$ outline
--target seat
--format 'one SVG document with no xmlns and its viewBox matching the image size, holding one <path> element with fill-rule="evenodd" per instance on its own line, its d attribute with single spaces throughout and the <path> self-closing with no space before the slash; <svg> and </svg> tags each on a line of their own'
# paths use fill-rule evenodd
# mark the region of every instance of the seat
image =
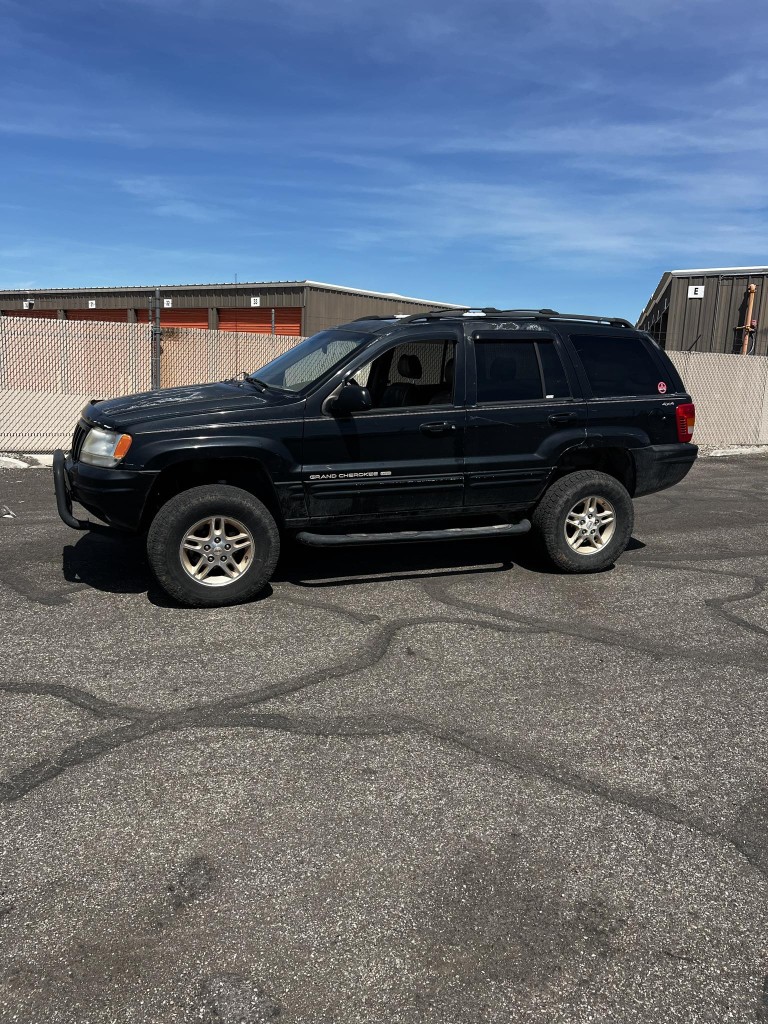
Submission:
<svg viewBox="0 0 768 1024">
<path fill-rule="evenodd" d="M 444 371 L 445 383 L 448 387 L 436 393 L 429 401 L 429 405 L 438 405 L 451 404 L 453 397 L 454 373 L 454 358 L 449 358 L 446 363 Z"/>
<path fill-rule="evenodd" d="M 405 382 L 395 382 L 390 384 L 386 387 L 378 404 L 379 408 L 388 408 L 405 406 L 410 403 L 415 393 L 415 385 Z M 414 355 L 402 354 L 398 360 L 397 369 L 399 376 L 411 380 L 421 380 L 423 373 L 422 365 L 419 358 Z"/>
</svg>

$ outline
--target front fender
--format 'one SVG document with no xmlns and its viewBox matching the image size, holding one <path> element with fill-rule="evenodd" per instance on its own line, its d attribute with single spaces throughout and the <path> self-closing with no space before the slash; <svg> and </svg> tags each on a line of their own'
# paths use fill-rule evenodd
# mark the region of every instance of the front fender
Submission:
<svg viewBox="0 0 768 1024">
<path fill-rule="evenodd" d="M 148 440 L 138 445 L 134 456 L 140 458 L 143 469 L 161 472 L 179 463 L 224 458 L 246 458 L 258 461 L 275 481 L 289 479 L 300 472 L 300 451 L 293 451 L 284 440 L 259 436 L 230 435 L 226 437 L 215 438 L 205 436 L 168 440 L 159 438 Z"/>
</svg>

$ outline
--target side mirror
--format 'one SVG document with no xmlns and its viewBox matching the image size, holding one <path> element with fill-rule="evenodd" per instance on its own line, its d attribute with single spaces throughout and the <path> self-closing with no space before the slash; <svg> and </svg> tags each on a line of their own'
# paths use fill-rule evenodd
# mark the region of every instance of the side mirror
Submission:
<svg viewBox="0 0 768 1024">
<path fill-rule="evenodd" d="M 348 415 L 352 413 L 366 410 L 372 408 L 372 400 L 369 389 L 355 385 L 347 384 L 341 390 L 330 405 L 330 411 L 335 415 Z"/>
</svg>

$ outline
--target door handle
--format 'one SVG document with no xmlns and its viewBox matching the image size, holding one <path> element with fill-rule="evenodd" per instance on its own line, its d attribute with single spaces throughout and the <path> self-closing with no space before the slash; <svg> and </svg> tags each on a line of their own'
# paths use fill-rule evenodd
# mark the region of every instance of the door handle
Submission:
<svg viewBox="0 0 768 1024">
<path fill-rule="evenodd" d="M 420 432 L 427 434 L 440 434 L 456 430 L 456 426 L 454 423 L 447 421 L 439 422 L 422 423 L 420 426 Z"/>
<path fill-rule="evenodd" d="M 548 418 L 549 422 L 554 425 L 557 424 L 562 424 L 576 421 L 578 418 L 578 414 L 574 412 L 570 412 L 566 413 L 551 414 Z"/>
</svg>

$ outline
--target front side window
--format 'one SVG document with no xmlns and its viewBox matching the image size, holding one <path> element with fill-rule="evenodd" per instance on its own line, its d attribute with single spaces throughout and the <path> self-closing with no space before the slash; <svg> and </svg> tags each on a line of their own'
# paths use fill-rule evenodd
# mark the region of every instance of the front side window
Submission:
<svg viewBox="0 0 768 1024">
<path fill-rule="evenodd" d="M 600 397 L 658 395 L 660 382 L 663 378 L 652 356 L 638 336 L 586 335 L 576 334 L 571 336 L 571 341 L 579 356 L 595 396 Z"/>
<path fill-rule="evenodd" d="M 451 405 L 453 401 L 455 354 L 455 341 L 433 340 L 403 342 L 385 351 L 355 373 L 353 379 L 363 386 L 367 386 L 371 394 L 374 409 L 390 409 L 402 407 Z"/>
<path fill-rule="evenodd" d="M 552 341 L 512 340 L 488 340 L 475 340 L 477 376 L 477 399 L 478 403 L 540 400 L 544 398 L 570 397 L 570 389 L 563 365 Z"/>
<path fill-rule="evenodd" d="M 314 335 L 257 370 L 250 376 L 268 386 L 294 392 L 305 390 L 350 356 L 360 346 L 372 338 L 371 334 L 341 329 L 332 329 Z"/>
</svg>

